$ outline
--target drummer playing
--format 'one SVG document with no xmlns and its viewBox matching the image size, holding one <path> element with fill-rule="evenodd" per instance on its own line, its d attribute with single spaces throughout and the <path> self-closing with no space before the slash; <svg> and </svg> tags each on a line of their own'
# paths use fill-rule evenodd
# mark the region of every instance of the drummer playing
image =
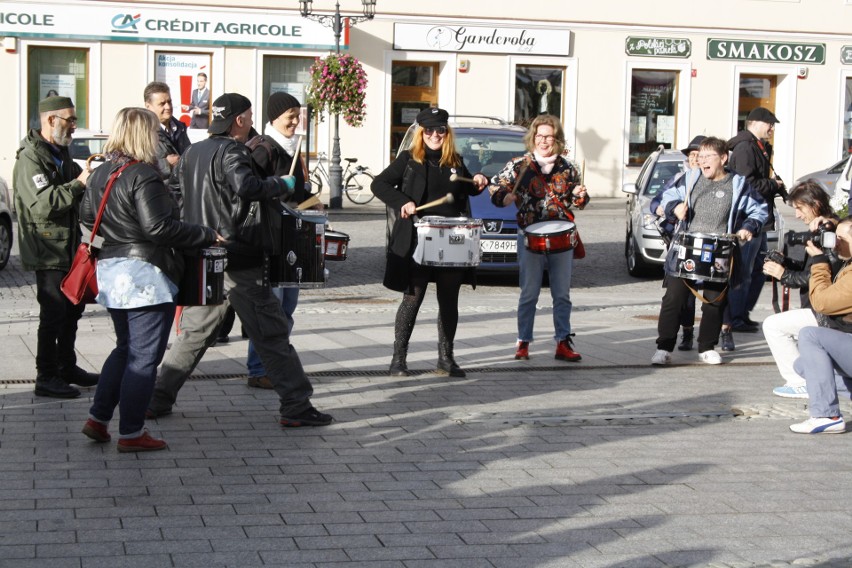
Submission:
<svg viewBox="0 0 852 568">
<path fill-rule="evenodd" d="M 700 168 L 689 170 L 675 186 L 666 190 L 661 203 L 668 221 L 679 224 L 675 234 L 726 234 L 740 241 L 747 241 L 760 231 L 768 216 L 768 205 L 743 177 L 727 169 L 728 155 L 725 141 L 715 137 L 708 137 L 700 143 L 698 158 Z M 681 308 L 692 290 L 701 288 L 702 315 L 697 342 L 700 360 L 707 364 L 719 364 L 723 361 L 715 348 L 721 328 L 723 311 L 726 303 L 726 289 L 735 282 L 688 281 L 675 276 L 679 262 L 686 258 L 686 250 L 677 244 L 677 237 L 668 252 L 665 264 L 665 292 L 659 313 L 657 347 L 651 361 L 653 365 L 668 365 L 671 361 L 671 355 L 676 343 Z M 735 268 L 733 278 L 738 277 Z"/>
<path fill-rule="evenodd" d="M 565 143 L 563 127 L 556 116 L 544 114 L 534 119 L 525 137 L 528 152 L 523 156 L 512 160 L 492 179 L 491 200 L 496 206 L 503 207 L 513 203 L 518 207 L 517 217 L 519 228 L 517 245 L 520 291 L 517 320 L 518 334 L 515 359 L 529 359 L 529 345 L 533 340 L 534 319 L 545 267 L 548 271 L 553 307 L 553 321 L 556 344 L 555 359 L 576 362 L 581 360 L 581 355 L 573 349 L 570 319 L 572 308 L 570 290 L 575 248 L 554 253 L 538 254 L 525 249 L 524 229 L 536 223 L 555 220 L 561 225 L 560 232 L 567 230 L 574 231 L 572 206 L 582 210 L 590 200 L 580 175 L 575 166 L 564 157 Z"/>
</svg>

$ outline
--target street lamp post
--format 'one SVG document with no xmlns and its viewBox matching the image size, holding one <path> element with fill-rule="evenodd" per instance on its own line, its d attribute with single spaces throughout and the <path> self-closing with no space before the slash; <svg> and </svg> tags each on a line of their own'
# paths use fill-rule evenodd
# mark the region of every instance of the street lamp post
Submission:
<svg viewBox="0 0 852 568">
<path fill-rule="evenodd" d="M 331 160 L 329 167 L 329 180 L 330 186 L 329 209 L 342 209 L 342 188 L 343 184 L 342 173 L 339 130 L 339 114 L 335 113 L 333 119 L 333 142 Z M 313 14 L 312 0 L 299 0 L 301 16 L 318 22 L 324 26 L 331 28 L 335 37 L 335 53 L 340 54 L 340 42 L 343 29 L 343 23 L 340 11 L 339 1 L 336 2 L 334 15 L 321 15 Z M 377 0 L 361 0 L 363 7 L 363 16 L 348 16 L 350 25 L 354 25 L 360 22 L 373 19 Z"/>
</svg>

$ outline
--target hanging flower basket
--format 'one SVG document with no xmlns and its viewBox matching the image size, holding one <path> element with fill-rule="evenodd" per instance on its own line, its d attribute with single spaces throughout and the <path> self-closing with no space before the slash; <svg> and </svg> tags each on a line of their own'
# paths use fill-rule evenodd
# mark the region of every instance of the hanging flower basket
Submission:
<svg viewBox="0 0 852 568">
<path fill-rule="evenodd" d="M 310 69 L 311 80 L 307 90 L 307 102 L 317 111 L 341 115 L 347 124 L 353 127 L 362 126 L 365 115 L 365 99 L 367 80 L 365 71 L 357 59 L 348 54 L 331 54 L 323 58 L 317 58 Z"/>
</svg>

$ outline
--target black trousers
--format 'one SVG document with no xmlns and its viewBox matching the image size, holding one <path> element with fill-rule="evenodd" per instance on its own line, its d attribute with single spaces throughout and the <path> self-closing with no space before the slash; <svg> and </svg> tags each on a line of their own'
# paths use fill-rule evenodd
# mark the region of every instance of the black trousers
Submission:
<svg viewBox="0 0 852 568">
<path fill-rule="evenodd" d="M 674 350 L 681 319 L 681 315 L 685 304 L 692 295 L 688 285 L 695 289 L 695 282 L 666 275 L 666 291 L 662 301 L 658 322 L 658 329 L 657 348 L 670 352 Z M 699 352 L 712 350 L 718 342 L 719 333 L 721 329 L 724 309 L 727 302 L 727 294 L 719 301 L 719 297 L 726 288 L 727 283 L 721 282 L 705 282 L 701 291 L 709 303 L 701 303 L 702 314 L 697 341 Z"/>
<path fill-rule="evenodd" d="M 75 346 L 78 323 L 85 308 L 84 304 L 74 306 L 62 293 L 59 285 L 67 272 L 60 270 L 41 270 L 36 272 L 37 301 L 40 307 L 37 341 L 36 366 L 37 376 L 60 376 L 64 370 L 71 371 L 77 363 Z"/>
</svg>

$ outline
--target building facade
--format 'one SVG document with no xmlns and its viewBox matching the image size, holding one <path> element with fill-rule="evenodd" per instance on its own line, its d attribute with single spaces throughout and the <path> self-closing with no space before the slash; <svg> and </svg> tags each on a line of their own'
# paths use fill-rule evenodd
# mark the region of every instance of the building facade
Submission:
<svg viewBox="0 0 852 568">
<path fill-rule="evenodd" d="M 375 18 L 343 31 L 342 48 L 360 60 L 368 74 L 367 118 L 360 129 L 340 124 L 342 154 L 379 170 L 388 164 L 405 130 L 421 108 L 437 104 L 454 115 L 489 116 L 524 125 L 542 111 L 561 117 L 573 159 L 584 162 L 590 193 L 600 196 L 618 196 L 623 183 L 634 180 L 645 157 L 659 146 L 682 148 L 698 133 L 728 138 L 741 129 L 745 115 L 756 106 L 769 107 L 780 119 L 774 135 L 776 172 L 789 183 L 803 174 L 827 166 L 848 154 L 852 145 L 852 0 L 722 0 L 711 5 L 698 5 L 680 0 L 656 0 L 653 4 L 611 0 L 594 3 L 529 0 L 522 5 L 480 0 L 437 0 L 424 4 L 378 0 Z M 265 98 L 282 89 L 303 100 L 312 61 L 336 49 L 333 31 L 300 16 L 296 0 L 285 3 L 259 0 L 244 9 L 227 0 L 190 1 L 179 4 L 69 0 L 65 2 L 13 1 L 0 4 L 0 72 L 7 80 L 2 96 L 12 120 L 0 134 L 0 175 L 10 180 L 17 144 L 36 119 L 36 101 L 53 91 L 75 100 L 80 128 L 109 131 L 113 117 L 122 106 L 141 105 L 144 86 L 153 79 L 169 82 L 176 104 L 189 106 L 202 74 L 214 99 L 223 92 L 238 91 L 254 101 L 255 123 L 265 122 Z M 311 121 L 310 154 L 331 153 L 330 121 Z M 328 14 L 335 9 L 333 0 L 316 0 L 313 11 Z M 342 0 L 343 15 L 361 13 L 358 0 Z"/>
</svg>

